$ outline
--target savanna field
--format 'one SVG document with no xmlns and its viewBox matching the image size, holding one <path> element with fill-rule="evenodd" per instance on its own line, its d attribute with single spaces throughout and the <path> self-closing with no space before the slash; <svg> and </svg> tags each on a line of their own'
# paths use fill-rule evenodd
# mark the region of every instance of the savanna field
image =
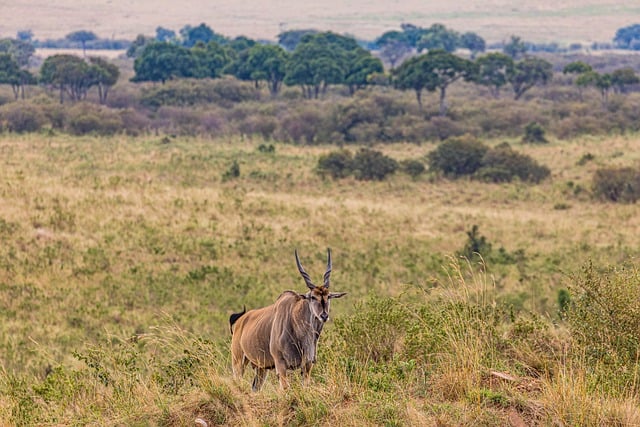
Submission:
<svg viewBox="0 0 640 427">
<path fill-rule="evenodd" d="M 640 316 L 637 263 L 640 220 L 636 204 L 604 202 L 592 196 L 592 177 L 598 168 L 638 165 L 639 134 L 588 136 L 542 144 L 522 144 L 518 138 L 509 141 L 514 149 L 548 166 L 552 174 L 538 185 L 519 182 L 495 184 L 462 178 L 450 180 L 432 173 L 413 177 L 400 171 L 382 181 L 361 181 L 351 177 L 336 180 L 317 173 L 318 159 L 336 146 L 300 146 L 259 139 L 152 136 L 72 136 L 47 132 L 27 135 L 0 135 L 0 236 L 0 349 L 0 425 L 193 425 L 197 416 L 214 425 L 640 425 L 637 347 Z M 324 274 L 327 246 L 333 250 L 332 290 L 350 293 L 332 304 L 331 319 L 324 329 L 310 387 L 302 388 L 292 373 L 292 388 L 281 392 L 272 373 L 260 393 L 251 393 L 250 372 L 239 382 L 231 376 L 228 317 L 233 312 L 268 305 L 285 289 L 306 289 L 294 263 L 294 248 L 315 282 Z M 381 145 L 372 147 L 397 160 L 426 159 L 435 143 Z M 504 139 L 482 141 L 492 147 Z M 480 247 L 482 259 L 472 252 Z"/>
</svg>

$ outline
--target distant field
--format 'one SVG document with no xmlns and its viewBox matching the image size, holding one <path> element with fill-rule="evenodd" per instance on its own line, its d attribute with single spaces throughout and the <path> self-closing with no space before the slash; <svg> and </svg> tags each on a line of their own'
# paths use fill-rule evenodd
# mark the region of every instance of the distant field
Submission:
<svg viewBox="0 0 640 427">
<path fill-rule="evenodd" d="M 296 28 L 315 28 L 350 33 L 358 37 L 372 39 L 386 30 L 398 28 L 402 21 L 424 26 L 439 22 L 460 31 L 475 31 L 490 42 L 503 40 L 514 34 L 535 42 L 584 43 L 611 41 L 617 29 L 640 21 L 640 3 L 636 0 L 598 0 L 553 2 L 549 0 L 536 0 L 525 2 L 498 0 L 485 1 L 465 0 L 450 2 L 359 0 L 309 3 L 289 0 L 254 2 L 241 2 L 230 0 L 139 1 L 119 0 L 77 2 L 73 0 L 25 0 L 0 4 L 0 15 L 4 16 L 0 29 L 0 36 L 14 36 L 18 30 L 31 29 L 37 38 L 56 38 L 78 29 L 92 30 L 102 37 L 133 38 L 138 34 L 153 34 L 158 26 L 178 30 L 186 24 L 197 25 L 203 21 L 220 33 L 230 36 L 244 35 L 255 38 L 273 39 L 282 30 Z"/>
</svg>

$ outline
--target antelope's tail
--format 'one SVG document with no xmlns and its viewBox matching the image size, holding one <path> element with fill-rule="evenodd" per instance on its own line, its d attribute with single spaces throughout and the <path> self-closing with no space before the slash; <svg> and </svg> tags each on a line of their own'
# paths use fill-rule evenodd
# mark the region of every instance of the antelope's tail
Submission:
<svg viewBox="0 0 640 427">
<path fill-rule="evenodd" d="M 238 313 L 235 313 L 231 314 L 229 321 L 230 323 L 230 331 L 233 336 L 233 326 L 238 319 L 243 316 L 246 312 L 246 306 L 243 306 L 243 311 Z"/>
</svg>

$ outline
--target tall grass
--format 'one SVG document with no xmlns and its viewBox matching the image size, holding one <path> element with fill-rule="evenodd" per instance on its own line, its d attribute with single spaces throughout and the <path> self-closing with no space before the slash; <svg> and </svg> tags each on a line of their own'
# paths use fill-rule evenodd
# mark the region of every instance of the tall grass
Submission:
<svg viewBox="0 0 640 427">
<path fill-rule="evenodd" d="M 382 425 L 504 425 L 518 418 L 532 424 L 615 421 L 633 423 L 638 400 L 633 358 L 624 360 L 625 376 L 608 369 L 594 372 L 593 340 L 583 341 L 558 312 L 557 291 L 569 287 L 572 302 L 582 301 L 572 283 L 610 283 L 612 291 L 633 282 L 632 277 L 601 275 L 601 267 L 637 257 L 635 206 L 599 203 L 584 195 L 594 168 L 611 164 L 632 165 L 636 136 L 517 147 L 551 168 L 553 178 L 535 187 L 516 182 L 500 185 L 398 173 L 383 182 L 325 179 L 314 171 L 319 157 L 333 149 L 328 146 L 300 147 L 270 142 L 274 150 L 259 149 L 264 140 L 137 137 L 2 136 L 0 140 L 2 163 L 0 170 L 0 266 L 0 423 L 12 425 L 192 425 L 197 416 L 214 425 Z M 235 310 L 269 305 L 284 289 L 304 289 L 292 256 L 296 247 L 313 278 L 322 271 L 328 246 L 334 253 L 333 288 L 350 294 L 332 306 L 332 320 L 322 335 L 312 386 L 302 389 L 294 378 L 291 389 L 282 393 L 272 377 L 259 394 L 251 393 L 249 377 L 235 381 L 230 375 L 228 315 Z M 461 262 L 450 256 L 464 248 L 473 224 L 493 245 L 487 264 Z M 396 160 L 426 157 L 432 146 L 394 145 L 378 148 Z M 588 257 L 597 260 L 592 281 L 572 277 Z M 568 407 L 597 398 L 599 409 L 570 414 Z M 231 178 L 223 176 L 236 161 L 240 172 Z M 583 154 L 591 152 L 596 160 L 580 165 Z M 554 209 L 559 202 L 569 205 L 566 209 Z"/>
</svg>

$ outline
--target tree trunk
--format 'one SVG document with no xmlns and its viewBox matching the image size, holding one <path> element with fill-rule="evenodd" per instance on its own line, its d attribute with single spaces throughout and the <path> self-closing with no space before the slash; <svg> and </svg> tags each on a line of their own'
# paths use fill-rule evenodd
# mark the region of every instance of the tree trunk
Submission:
<svg viewBox="0 0 640 427">
<path fill-rule="evenodd" d="M 420 90 L 416 90 L 416 97 L 418 104 L 420 112 L 421 110 L 422 112 L 422 102 L 421 95 L 422 91 Z"/>
<path fill-rule="evenodd" d="M 446 116 L 447 109 L 446 100 L 446 86 L 442 86 L 440 89 L 440 98 L 439 109 L 439 113 L 441 117 Z"/>
</svg>

